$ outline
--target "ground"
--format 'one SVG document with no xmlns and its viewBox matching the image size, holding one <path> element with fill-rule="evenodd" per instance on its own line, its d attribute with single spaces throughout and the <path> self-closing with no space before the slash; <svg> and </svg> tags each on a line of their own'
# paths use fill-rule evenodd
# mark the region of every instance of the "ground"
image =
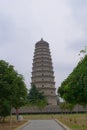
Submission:
<svg viewBox="0 0 87 130">
<path fill-rule="evenodd" d="M 0 123 L 0 130 L 15 130 L 15 128 L 16 128 L 23 124 L 29 120 L 34 119 L 58 119 L 59 120 L 66 125 L 72 129 L 70 130 L 87 130 L 87 114 L 56 114 L 52 115 L 54 114 L 51 114 L 47 115 L 23 115 L 24 120 L 22 121 L 16 121 L 16 119 L 14 115 L 12 118 L 12 123 L 9 122 L 9 119 L 11 118 L 7 117 L 5 123 Z"/>
</svg>

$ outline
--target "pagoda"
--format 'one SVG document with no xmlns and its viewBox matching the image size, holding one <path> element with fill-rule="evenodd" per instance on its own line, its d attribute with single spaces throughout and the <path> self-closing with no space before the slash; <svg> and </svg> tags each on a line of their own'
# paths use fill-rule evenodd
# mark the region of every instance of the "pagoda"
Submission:
<svg viewBox="0 0 87 130">
<path fill-rule="evenodd" d="M 49 47 L 49 43 L 45 41 L 42 39 L 35 44 L 35 48 L 33 60 L 32 75 L 31 80 L 31 84 L 35 84 L 35 85 L 40 92 L 43 92 L 47 99 L 48 103 L 48 105 L 57 105 L 57 97 L 55 93 L 55 87 L 54 74 L 52 61 L 51 54 Z"/>
</svg>

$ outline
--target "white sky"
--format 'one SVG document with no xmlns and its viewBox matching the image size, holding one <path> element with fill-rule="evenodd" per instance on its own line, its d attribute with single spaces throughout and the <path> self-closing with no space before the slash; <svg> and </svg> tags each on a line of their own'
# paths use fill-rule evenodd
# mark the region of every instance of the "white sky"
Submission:
<svg viewBox="0 0 87 130">
<path fill-rule="evenodd" d="M 31 77 L 32 67 L 32 63 L 33 55 L 35 47 L 35 43 L 41 39 L 42 36 L 44 38 L 43 39 L 49 43 L 51 52 L 54 70 L 56 84 L 56 88 L 58 88 L 63 80 L 69 75 L 77 64 L 79 60 L 79 56 L 78 55 L 80 50 L 84 48 L 84 46 L 87 46 L 87 0 L 0 0 L 0 59 L 2 59 L 6 61 L 15 66 L 15 68 L 18 72 L 19 73 L 23 75 L 25 79 L 25 83 L 27 84 L 27 88 L 30 88 Z"/>
</svg>

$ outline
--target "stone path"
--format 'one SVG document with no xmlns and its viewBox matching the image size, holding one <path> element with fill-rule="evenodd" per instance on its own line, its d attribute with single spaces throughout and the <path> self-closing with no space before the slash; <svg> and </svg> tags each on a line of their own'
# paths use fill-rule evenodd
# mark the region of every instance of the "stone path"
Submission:
<svg viewBox="0 0 87 130">
<path fill-rule="evenodd" d="M 31 120 L 30 119 L 29 124 L 26 125 L 19 129 L 17 130 L 64 130 L 64 128 L 63 128 L 54 120 Z"/>
</svg>

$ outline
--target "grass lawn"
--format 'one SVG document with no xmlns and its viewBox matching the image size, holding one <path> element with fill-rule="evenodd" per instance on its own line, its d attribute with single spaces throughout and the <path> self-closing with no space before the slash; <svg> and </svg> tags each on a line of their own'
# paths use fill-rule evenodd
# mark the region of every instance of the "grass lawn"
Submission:
<svg viewBox="0 0 87 130">
<path fill-rule="evenodd" d="M 58 117 L 54 117 L 59 120 L 64 124 L 70 128 L 72 129 L 70 130 L 87 130 L 87 115 L 85 114 L 75 114 L 69 115 L 70 114 L 66 115 L 59 115 Z M 55 116 L 56 116 L 56 115 L 55 114 Z"/>
<path fill-rule="evenodd" d="M 29 120 L 34 119 L 57 119 L 62 122 L 62 123 L 66 125 L 70 128 L 72 129 L 70 130 L 87 130 L 87 115 L 85 114 L 62 114 L 64 115 L 60 114 L 48 114 L 50 115 L 45 114 L 41 115 L 42 114 L 38 115 L 23 115 L 24 120 L 22 121 L 18 121 L 17 123 L 15 116 L 12 116 L 12 122 L 10 125 L 9 121 L 9 117 L 7 117 L 5 123 L 0 123 L 0 130 L 13 130 L 19 126 L 23 124 Z"/>
</svg>

